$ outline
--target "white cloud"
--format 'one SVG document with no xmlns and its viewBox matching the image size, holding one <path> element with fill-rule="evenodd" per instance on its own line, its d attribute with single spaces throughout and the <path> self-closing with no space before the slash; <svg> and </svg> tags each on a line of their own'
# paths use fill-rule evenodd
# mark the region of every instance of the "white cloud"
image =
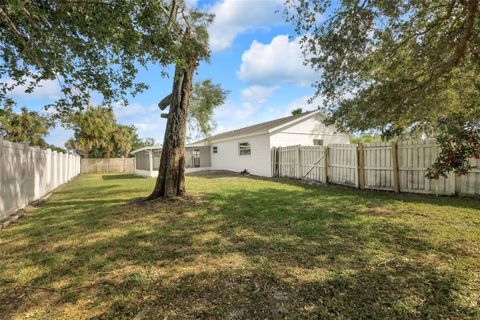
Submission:
<svg viewBox="0 0 480 320">
<path fill-rule="evenodd" d="M 14 98 L 26 100 L 39 100 L 43 99 L 56 100 L 62 96 L 61 87 L 57 80 L 46 80 L 40 81 L 35 90 L 31 93 L 25 92 L 28 87 L 29 80 L 26 80 L 26 84 L 16 86 L 12 91 L 8 94 Z M 10 79 L 6 81 L 9 86 L 14 84 L 13 80 Z"/>
<path fill-rule="evenodd" d="M 273 86 L 267 86 L 253 85 L 248 87 L 241 92 L 241 98 L 244 103 L 257 104 L 264 104 L 268 99 L 279 87 Z"/>
<path fill-rule="evenodd" d="M 198 0 L 185 0 L 186 6 L 189 8 L 196 8 L 197 6 Z"/>
<path fill-rule="evenodd" d="M 160 118 L 160 114 L 151 114 L 151 117 L 146 117 L 140 120 L 133 123 L 138 130 L 139 135 L 143 138 L 150 137 L 154 138 L 158 142 L 162 143 L 163 141 L 165 129 L 166 127 L 167 119 Z"/>
<path fill-rule="evenodd" d="M 319 78 L 319 74 L 308 66 L 305 66 L 299 38 L 289 42 L 288 35 L 278 35 L 268 44 L 263 44 L 257 41 L 253 41 L 249 49 L 244 52 L 242 56 L 242 62 L 237 74 L 240 79 L 250 83 L 269 85 L 280 83 L 291 83 L 302 86 L 308 85 Z"/>
<path fill-rule="evenodd" d="M 304 111 L 311 111 L 323 106 L 323 100 L 321 97 L 313 99 L 312 104 L 308 103 L 311 96 L 303 96 L 296 99 L 286 105 L 274 107 L 266 106 L 262 103 L 253 103 L 248 99 L 254 95 L 242 95 L 242 104 L 238 105 L 230 101 L 219 107 L 215 112 L 214 119 L 217 124 L 215 134 L 244 127 L 255 124 L 287 116 L 290 116 L 293 109 L 300 108 Z M 250 91 L 248 87 L 241 93 Z"/>
<path fill-rule="evenodd" d="M 276 11 L 282 10 L 283 0 L 254 0 L 250 1 L 240 0 L 224 0 L 215 4 L 208 12 L 215 14 L 215 20 L 209 28 L 210 42 L 210 48 L 214 51 L 220 51 L 229 48 L 238 35 L 257 28 L 263 28 L 284 23 L 284 20 L 281 13 Z"/>
<path fill-rule="evenodd" d="M 144 116 L 148 117 L 159 108 L 154 104 L 149 106 L 145 106 L 139 103 L 135 102 L 126 106 L 121 103 L 117 103 L 113 106 L 113 110 L 115 115 L 117 119 L 126 119 L 139 116 Z"/>
<path fill-rule="evenodd" d="M 120 123 L 125 124 L 134 125 L 138 130 L 139 136 L 142 138 L 152 137 L 157 141 L 163 141 L 163 138 L 166 125 L 167 119 L 161 118 L 161 113 L 156 104 L 144 105 L 138 102 L 134 102 L 128 105 L 125 105 L 121 102 L 117 102 L 113 107 L 114 114 Z"/>
</svg>

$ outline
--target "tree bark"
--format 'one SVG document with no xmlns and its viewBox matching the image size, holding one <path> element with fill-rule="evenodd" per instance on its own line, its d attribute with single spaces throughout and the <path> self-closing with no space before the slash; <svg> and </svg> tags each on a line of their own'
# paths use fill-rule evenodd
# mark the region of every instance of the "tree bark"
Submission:
<svg viewBox="0 0 480 320">
<path fill-rule="evenodd" d="M 148 199 L 180 197 L 185 194 L 185 178 L 184 174 L 185 168 L 185 142 L 187 123 L 188 111 L 192 89 L 193 75 L 198 63 L 196 56 L 192 53 L 186 66 L 176 65 L 175 70 L 175 75 L 171 97 L 170 109 L 162 149 L 160 165 L 158 175 L 154 189 Z"/>
</svg>

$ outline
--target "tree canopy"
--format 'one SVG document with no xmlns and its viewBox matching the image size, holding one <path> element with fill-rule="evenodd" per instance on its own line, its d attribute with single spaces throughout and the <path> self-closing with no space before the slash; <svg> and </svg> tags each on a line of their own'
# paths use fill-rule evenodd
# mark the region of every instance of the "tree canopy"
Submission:
<svg viewBox="0 0 480 320">
<path fill-rule="evenodd" d="M 326 103 L 325 110 L 331 123 L 336 123 L 343 131 L 358 132 L 380 132 L 384 137 L 419 136 L 438 136 L 441 146 L 450 146 L 449 150 L 441 154 L 429 176 L 437 177 L 451 170 L 464 174 L 470 157 L 480 157 L 480 148 L 474 143 L 480 139 L 480 0 L 397 0 L 393 1 L 375 0 L 342 0 L 337 2 L 322 0 L 296 1 L 286 0 L 285 13 L 287 20 L 294 24 L 296 32 L 302 36 L 302 46 L 306 61 L 312 68 L 319 71 L 319 79 L 314 85 L 317 95 L 322 97 Z"/>
<path fill-rule="evenodd" d="M 326 100 L 328 115 L 342 128 L 349 131 L 376 129 L 388 136 L 399 135 L 403 133 L 431 133 L 437 129 L 437 119 L 441 116 L 447 117 L 456 112 L 473 109 L 480 114 L 480 25 L 478 0 L 397 0 L 393 1 L 375 0 L 343 0 L 336 2 L 321 0 L 299 1 L 287 0 L 285 13 L 288 20 L 294 23 L 297 32 L 302 35 L 303 50 L 308 63 L 319 72 L 319 80 L 314 84 L 318 94 Z"/>
<path fill-rule="evenodd" d="M 113 101 L 124 100 L 128 94 L 134 94 L 145 89 L 146 85 L 135 80 L 139 68 L 150 63 L 165 66 L 178 61 L 182 63 L 187 47 L 196 48 L 192 42 L 178 41 L 182 34 L 177 25 L 172 26 L 171 17 L 172 12 L 184 13 L 184 6 L 175 5 L 174 9 L 170 7 L 170 1 L 125 0 L 113 1 L 75 1 L 41 0 L 27 1 L 9 0 L 0 2 L 0 59 L 2 63 L 0 69 L 0 100 L 8 99 L 8 91 L 19 85 L 27 86 L 27 92 L 31 92 L 42 80 L 54 80 L 60 82 L 64 96 L 54 103 L 58 110 L 63 112 L 88 105 L 92 91 L 102 94 L 105 106 Z M 191 14 L 198 22 L 203 16 L 199 14 Z"/>
<path fill-rule="evenodd" d="M 19 113 L 14 112 L 11 105 L 6 105 L 0 113 L 0 135 L 10 142 L 21 143 L 25 142 L 33 146 L 50 147 L 44 139 L 50 129 L 54 126 L 54 122 L 49 117 L 39 114 L 38 112 L 30 111 L 24 106 Z"/>
</svg>

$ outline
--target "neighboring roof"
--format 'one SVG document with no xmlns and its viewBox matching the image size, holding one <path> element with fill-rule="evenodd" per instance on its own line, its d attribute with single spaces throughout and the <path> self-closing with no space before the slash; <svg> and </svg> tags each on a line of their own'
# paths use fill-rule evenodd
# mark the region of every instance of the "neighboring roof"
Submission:
<svg viewBox="0 0 480 320">
<path fill-rule="evenodd" d="M 234 130 L 218 134 L 205 139 L 200 140 L 193 143 L 190 145 L 199 145 L 207 141 L 222 140 L 240 136 L 250 135 L 258 133 L 267 133 L 281 128 L 290 124 L 290 123 L 294 123 L 309 117 L 315 114 L 320 113 L 320 110 L 315 110 L 313 111 L 305 112 L 299 115 L 291 116 L 286 117 L 277 119 Z"/>
<path fill-rule="evenodd" d="M 141 151 L 154 150 L 161 150 L 162 148 L 163 147 L 155 146 L 147 146 L 149 147 L 144 147 L 130 152 L 130 154 L 135 154 Z"/>
</svg>

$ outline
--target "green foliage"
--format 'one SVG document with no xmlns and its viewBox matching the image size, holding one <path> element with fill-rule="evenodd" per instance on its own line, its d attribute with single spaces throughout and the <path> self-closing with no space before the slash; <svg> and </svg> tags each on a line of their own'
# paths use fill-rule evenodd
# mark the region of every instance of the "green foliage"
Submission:
<svg viewBox="0 0 480 320">
<path fill-rule="evenodd" d="M 188 13 L 184 6 L 175 6 L 175 14 L 181 14 L 189 17 L 194 34 L 199 36 L 186 41 L 179 41 L 184 32 L 169 23 L 170 1 L 165 0 L 151 1 L 140 0 L 98 1 L 60 1 L 56 0 L 32 1 L 9 0 L 0 2 L 0 59 L 2 63 L 0 70 L 0 100 L 8 99 L 8 92 L 18 85 L 27 85 L 27 92 L 31 92 L 41 80 L 57 80 L 61 83 L 64 96 L 55 102 L 56 109 L 62 113 L 69 111 L 74 107 L 81 109 L 89 103 L 91 92 L 98 92 L 103 96 L 105 106 L 115 100 L 124 100 L 128 93 L 135 94 L 147 88 L 145 84 L 136 82 L 137 69 L 151 63 L 166 66 L 172 63 L 185 63 L 185 55 L 188 50 L 196 50 L 201 58 L 208 57 L 208 51 L 203 48 L 207 38 L 205 26 L 213 17 L 197 12 Z"/>
<path fill-rule="evenodd" d="M 220 84 L 215 84 L 209 79 L 194 84 L 189 111 L 189 126 L 192 131 L 199 130 L 201 135 L 206 136 L 212 132 L 216 125 L 213 121 L 212 118 L 215 108 L 223 104 L 229 92 L 221 88 Z"/>
<path fill-rule="evenodd" d="M 139 137 L 137 130 L 137 128 L 133 125 L 127 127 L 130 131 L 131 141 L 132 145 L 131 146 L 131 150 L 136 150 L 145 147 L 155 146 L 156 143 L 154 138 L 152 138 L 148 137 L 143 139 Z"/>
<path fill-rule="evenodd" d="M 67 117 L 64 121 L 67 127 L 74 131 L 74 137 L 68 140 L 65 145 L 69 150 L 73 150 L 82 157 L 91 158 L 127 157 L 132 149 L 132 127 L 118 124 L 111 108 L 105 107 L 88 107 L 85 111 L 76 113 Z"/>
<path fill-rule="evenodd" d="M 375 143 L 382 142 L 382 138 L 380 135 L 368 134 L 363 134 L 361 135 L 352 135 L 351 138 L 351 142 L 352 144 L 369 143 Z"/>
<path fill-rule="evenodd" d="M 32 146 L 49 147 L 45 141 L 44 138 L 48 133 L 50 129 L 54 126 L 54 122 L 49 117 L 41 115 L 37 112 L 29 111 L 25 107 L 21 108 L 21 113 L 15 113 L 12 109 L 12 105 L 6 105 L 0 114 L 0 135 L 10 142 L 23 143 L 25 142 Z"/>
<path fill-rule="evenodd" d="M 453 113 L 462 112 L 470 107 L 472 102 L 480 100 L 480 33 L 479 0 L 462 1 L 440 0 L 405 0 L 391 1 L 377 0 L 363 1 L 345 0 L 338 2 L 319 0 L 302 1 L 286 0 L 286 16 L 295 26 L 297 32 L 302 36 L 304 52 L 310 65 L 322 73 L 315 85 L 318 95 L 322 96 L 327 103 L 326 111 L 330 119 L 346 131 L 366 131 L 377 128 L 385 136 L 397 136 L 403 133 L 425 133 L 429 135 L 437 133 L 437 120 L 439 116 L 447 117 Z"/>
<path fill-rule="evenodd" d="M 49 145 L 45 146 L 53 151 L 56 151 L 57 152 L 66 154 L 67 152 L 67 150 L 65 149 L 54 145 L 48 144 Z"/>
<path fill-rule="evenodd" d="M 303 110 L 302 108 L 296 108 L 295 110 L 294 108 L 291 112 L 292 115 L 294 116 L 302 114 Z"/>
<path fill-rule="evenodd" d="M 345 0 L 338 2 L 319 0 L 302 1 L 286 0 L 285 14 L 288 20 L 294 23 L 297 33 L 301 34 L 304 52 L 310 65 L 323 75 L 315 84 L 317 95 L 321 95 L 327 103 L 326 110 L 330 123 L 335 123 L 345 131 L 367 132 L 372 129 L 382 132 L 383 137 L 414 135 L 438 136 L 438 142 L 445 148 L 427 176 L 437 177 L 451 171 L 461 174 L 469 171 L 468 157 L 478 154 L 476 142 L 478 136 L 477 125 L 480 121 L 480 2 L 476 0 L 457 1 L 447 0 L 405 0 L 391 1 L 377 0 L 363 1 Z M 437 119 L 453 119 L 444 121 L 439 127 Z M 459 116 L 463 125 L 457 125 Z"/>
<path fill-rule="evenodd" d="M 471 158 L 480 159 L 480 122 L 468 122 L 463 115 L 457 115 L 446 119 L 441 119 L 439 124 L 442 128 L 441 132 L 437 138 L 442 150 L 432 167 L 428 169 L 426 177 L 430 178 L 437 179 L 441 176 L 446 177 L 448 172 L 452 171 L 458 174 L 467 174 L 473 167 L 469 161 Z"/>
</svg>

